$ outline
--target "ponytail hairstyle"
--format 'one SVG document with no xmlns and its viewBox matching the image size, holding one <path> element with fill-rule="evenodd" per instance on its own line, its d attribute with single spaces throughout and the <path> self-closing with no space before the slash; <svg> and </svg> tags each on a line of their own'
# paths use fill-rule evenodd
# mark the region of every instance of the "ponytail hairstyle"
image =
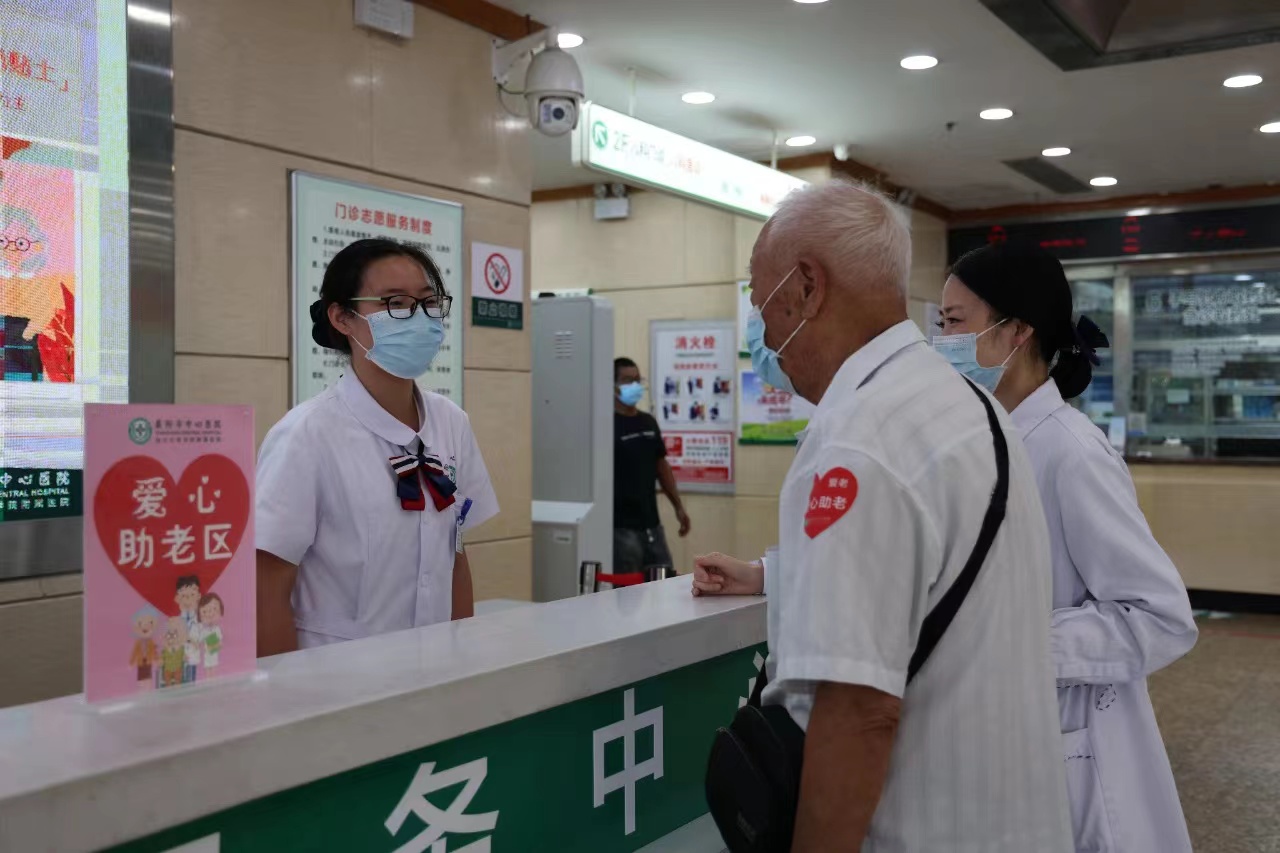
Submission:
<svg viewBox="0 0 1280 853">
<path fill-rule="evenodd" d="M 1092 381 L 1092 368 L 1100 363 L 1096 350 L 1110 346 L 1106 336 L 1092 320 L 1082 315 L 1073 325 L 1071 289 L 1060 262 L 1046 250 L 1035 244 L 997 243 L 974 250 L 961 257 L 953 266 L 952 273 L 1003 318 L 1011 318 L 1027 323 L 1034 331 L 1041 359 L 1049 366 L 1050 375 L 1065 400 L 1080 396 Z"/>
<path fill-rule="evenodd" d="M 1069 345 L 1056 351 L 1056 364 L 1051 360 L 1050 376 L 1054 379 L 1064 400 L 1076 397 L 1083 393 L 1092 380 L 1092 369 L 1101 363 L 1095 350 L 1109 347 L 1109 341 L 1103 332 L 1089 317 L 1082 315 L 1072 330 L 1074 341 Z"/>
</svg>

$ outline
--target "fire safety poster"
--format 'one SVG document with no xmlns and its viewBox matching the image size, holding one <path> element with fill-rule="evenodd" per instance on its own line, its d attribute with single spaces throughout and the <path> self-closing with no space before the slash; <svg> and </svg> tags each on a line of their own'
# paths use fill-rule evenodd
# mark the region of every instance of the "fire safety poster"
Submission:
<svg viewBox="0 0 1280 853">
<path fill-rule="evenodd" d="M 663 434 L 668 460 L 679 483 L 689 491 L 732 492 L 734 480 L 733 458 L 736 430 L 737 335 L 736 322 L 729 321 L 652 321 L 651 326 L 651 368 L 649 381 L 654 415 Z"/>
</svg>

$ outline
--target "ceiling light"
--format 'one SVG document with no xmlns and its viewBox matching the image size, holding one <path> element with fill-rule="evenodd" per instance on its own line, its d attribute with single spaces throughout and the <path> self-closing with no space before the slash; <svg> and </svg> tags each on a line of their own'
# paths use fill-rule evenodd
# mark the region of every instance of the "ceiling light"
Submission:
<svg viewBox="0 0 1280 853">
<path fill-rule="evenodd" d="M 1255 86 L 1262 82 L 1262 77 L 1255 74 L 1246 74 L 1231 77 L 1224 80 L 1223 86 L 1229 88 L 1245 88 Z"/>
<path fill-rule="evenodd" d="M 584 38 L 578 34 L 563 32 L 558 34 L 557 43 L 559 48 L 564 49 L 572 49 L 581 46 L 584 42 Z"/>
<path fill-rule="evenodd" d="M 1267 283 L 1263 281 L 1259 281 L 1254 283 L 1254 287 L 1259 289 L 1263 289 L 1267 287 Z"/>
<path fill-rule="evenodd" d="M 1007 119 L 1013 116 L 1013 111 L 1007 108 L 991 108 L 980 111 L 980 118 L 987 120 L 1002 120 Z"/>
<path fill-rule="evenodd" d="M 1130 209 L 1125 215 L 1129 217 L 1140 217 L 1150 215 L 1152 212 L 1152 208 L 1148 207 L 1141 208 Z"/>
<path fill-rule="evenodd" d="M 682 97 L 682 101 L 687 104 L 696 105 L 702 105 L 711 103 L 715 101 L 715 95 L 709 92 L 697 91 L 685 93 Z"/>
<path fill-rule="evenodd" d="M 1119 181 L 1113 177 L 1101 176 L 1090 179 L 1090 184 L 1095 187 L 1108 187 L 1115 186 Z"/>
<path fill-rule="evenodd" d="M 1068 155 L 1071 153 L 1071 149 L 1067 147 L 1051 147 L 1043 150 L 1042 155 L 1046 157 L 1060 157 Z"/>
<path fill-rule="evenodd" d="M 828 0 L 794 0 L 794 2 L 805 5 L 814 5 L 824 3 Z"/>
<path fill-rule="evenodd" d="M 1269 134 L 1280 133 L 1280 121 L 1263 124 L 1259 129 L 1260 132 Z"/>
<path fill-rule="evenodd" d="M 901 67 L 908 70 L 925 70 L 930 69 L 938 65 L 938 59 L 932 56 L 926 55 L 914 55 L 903 58 L 900 62 Z"/>
<path fill-rule="evenodd" d="M 816 138 L 809 135 L 801 135 L 787 139 L 785 143 L 788 147 L 806 147 L 816 144 Z"/>
<path fill-rule="evenodd" d="M 1240 274 L 1235 276 L 1235 281 L 1240 282 L 1248 282 L 1253 280 L 1253 276 L 1250 274 Z"/>
<path fill-rule="evenodd" d="M 126 8 L 128 17 L 137 22 L 169 28 L 172 24 L 172 17 L 170 13 L 138 3 L 129 3 Z"/>
</svg>

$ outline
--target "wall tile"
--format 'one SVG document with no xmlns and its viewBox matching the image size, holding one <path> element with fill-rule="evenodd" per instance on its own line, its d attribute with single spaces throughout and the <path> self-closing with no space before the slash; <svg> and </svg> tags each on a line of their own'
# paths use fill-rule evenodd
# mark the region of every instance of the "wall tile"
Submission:
<svg viewBox="0 0 1280 853">
<path fill-rule="evenodd" d="M 39 578 L 21 578 L 10 580 L 0 581 L 0 605 L 23 601 L 28 601 L 40 598 L 44 595 Z"/>
<path fill-rule="evenodd" d="M 179 352 L 289 357 L 291 329 L 288 157 L 276 153 L 183 130 L 175 135 L 177 240 L 176 247 L 176 347 Z"/>
<path fill-rule="evenodd" d="M 631 357 L 641 365 L 642 373 L 647 374 L 649 370 L 649 325 L 651 320 L 722 319 L 736 321 L 736 285 L 726 284 L 605 292 L 599 295 L 611 302 L 614 308 L 615 328 L 615 354 Z"/>
<path fill-rule="evenodd" d="M 0 647 L 8 650 L 11 666 L 5 666 L 5 677 L 0 680 L 0 707 L 33 702 L 80 692 L 82 688 L 82 596 L 77 595 L 0 605 Z"/>
<path fill-rule="evenodd" d="M 532 472 L 532 406 L 531 373 L 506 371 L 467 370 L 465 374 L 464 403 L 498 498 L 501 511 L 497 517 L 468 533 L 467 542 L 531 536 Z"/>
<path fill-rule="evenodd" d="M 433 184 L 450 187 L 528 205 L 532 182 L 531 131 L 526 120 L 509 114 L 498 101 L 491 70 L 491 39 L 489 34 L 418 6 L 414 38 L 407 41 L 372 35 L 372 127 L 373 169 Z M 513 108 L 524 110 L 523 98 L 510 98 Z M 429 85 L 433 81 L 447 81 L 447 85 Z"/>
<path fill-rule="evenodd" d="M 1272 594 L 1280 594 L 1280 565 L 1274 549 L 1274 508 L 1280 504 L 1280 474 L 1269 468 L 1240 468 L 1164 466 L 1135 464 L 1131 467 L 1140 503 L 1155 536 L 1181 572 L 1185 584 L 1192 588 Z"/>
<path fill-rule="evenodd" d="M 366 166 L 371 165 L 370 35 L 354 25 L 350 0 L 175 0 L 174 11 L 175 114 L 178 124 L 328 159 Z M 419 9 L 419 25 L 424 27 L 427 13 Z"/>
<path fill-rule="evenodd" d="M 763 229 L 764 222 L 743 217 L 735 217 L 734 224 L 734 261 L 732 269 L 732 279 L 737 280 L 745 280 L 749 278 L 748 271 L 752 253 L 755 243 Z"/>
<path fill-rule="evenodd" d="M 741 266 L 735 266 L 735 221 L 740 218 L 728 212 L 697 203 L 685 202 L 684 207 L 685 220 L 684 259 L 684 270 L 680 282 L 694 284 L 720 282 L 736 280 L 740 275 Z"/>
<path fill-rule="evenodd" d="M 79 594 L 83 592 L 83 575 L 78 573 L 45 576 L 39 579 L 41 592 L 43 596 L 49 597 Z"/>
<path fill-rule="evenodd" d="M 532 538 L 521 538 L 471 544 L 467 546 L 467 552 L 472 571 L 475 600 L 479 601 L 499 598 L 526 601 L 532 601 Z"/>
<path fill-rule="evenodd" d="M 179 355 L 176 359 L 176 402 L 187 404 L 251 405 L 254 409 L 257 443 L 261 443 L 267 432 L 288 411 L 290 394 L 289 364 L 286 360 L 227 357 L 191 356 Z"/>
<path fill-rule="evenodd" d="M 467 280 L 462 293 L 455 294 L 454 311 L 461 311 L 464 319 L 464 363 L 467 368 L 485 368 L 527 371 L 531 369 L 531 286 L 530 217 L 528 208 L 482 200 L 473 200 L 464 206 L 464 237 L 467 246 L 464 266 Z M 476 241 L 524 250 L 524 322 L 521 331 L 472 326 L 472 286 L 470 280 L 472 244 Z"/>
<path fill-rule="evenodd" d="M 692 571 L 694 558 L 699 555 L 715 551 L 732 553 L 735 546 L 735 498 L 731 495 L 716 495 L 693 493 L 682 493 L 682 499 L 691 519 L 691 530 L 686 538 L 679 537 L 679 526 L 669 502 L 664 495 L 658 495 L 660 517 L 677 572 L 684 575 Z"/>
<path fill-rule="evenodd" d="M 778 498 L 738 497 L 735 503 L 736 543 L 737 553 L 734 555 L 747 560 L 758 558 L 764 554 L 766 549 L 778 543 Z"/>
<path fill-rule="evenodd" d="M 736 450 L 736 489 L 739 496 L 763 497 L 776 499 L 795 455 L 796 446 L 737 445 Z"/>
</svg>

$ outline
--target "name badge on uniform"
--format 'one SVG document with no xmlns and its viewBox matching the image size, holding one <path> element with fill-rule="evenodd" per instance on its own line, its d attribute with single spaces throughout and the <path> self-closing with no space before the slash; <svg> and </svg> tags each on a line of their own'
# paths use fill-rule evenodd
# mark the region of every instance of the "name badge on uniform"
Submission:
<svg viewBox="0 0 1280 853">
<path fill-rule="evenodd" d="M 456 522 L 455 541 L 455 549 L 456 553 L 463 553 L 464 549 L 463 540 L 463 530 L 467 516 L 473 504 L 472 499 L 468 498 L 463 501 L 457 516 Z"/>
</svg>

